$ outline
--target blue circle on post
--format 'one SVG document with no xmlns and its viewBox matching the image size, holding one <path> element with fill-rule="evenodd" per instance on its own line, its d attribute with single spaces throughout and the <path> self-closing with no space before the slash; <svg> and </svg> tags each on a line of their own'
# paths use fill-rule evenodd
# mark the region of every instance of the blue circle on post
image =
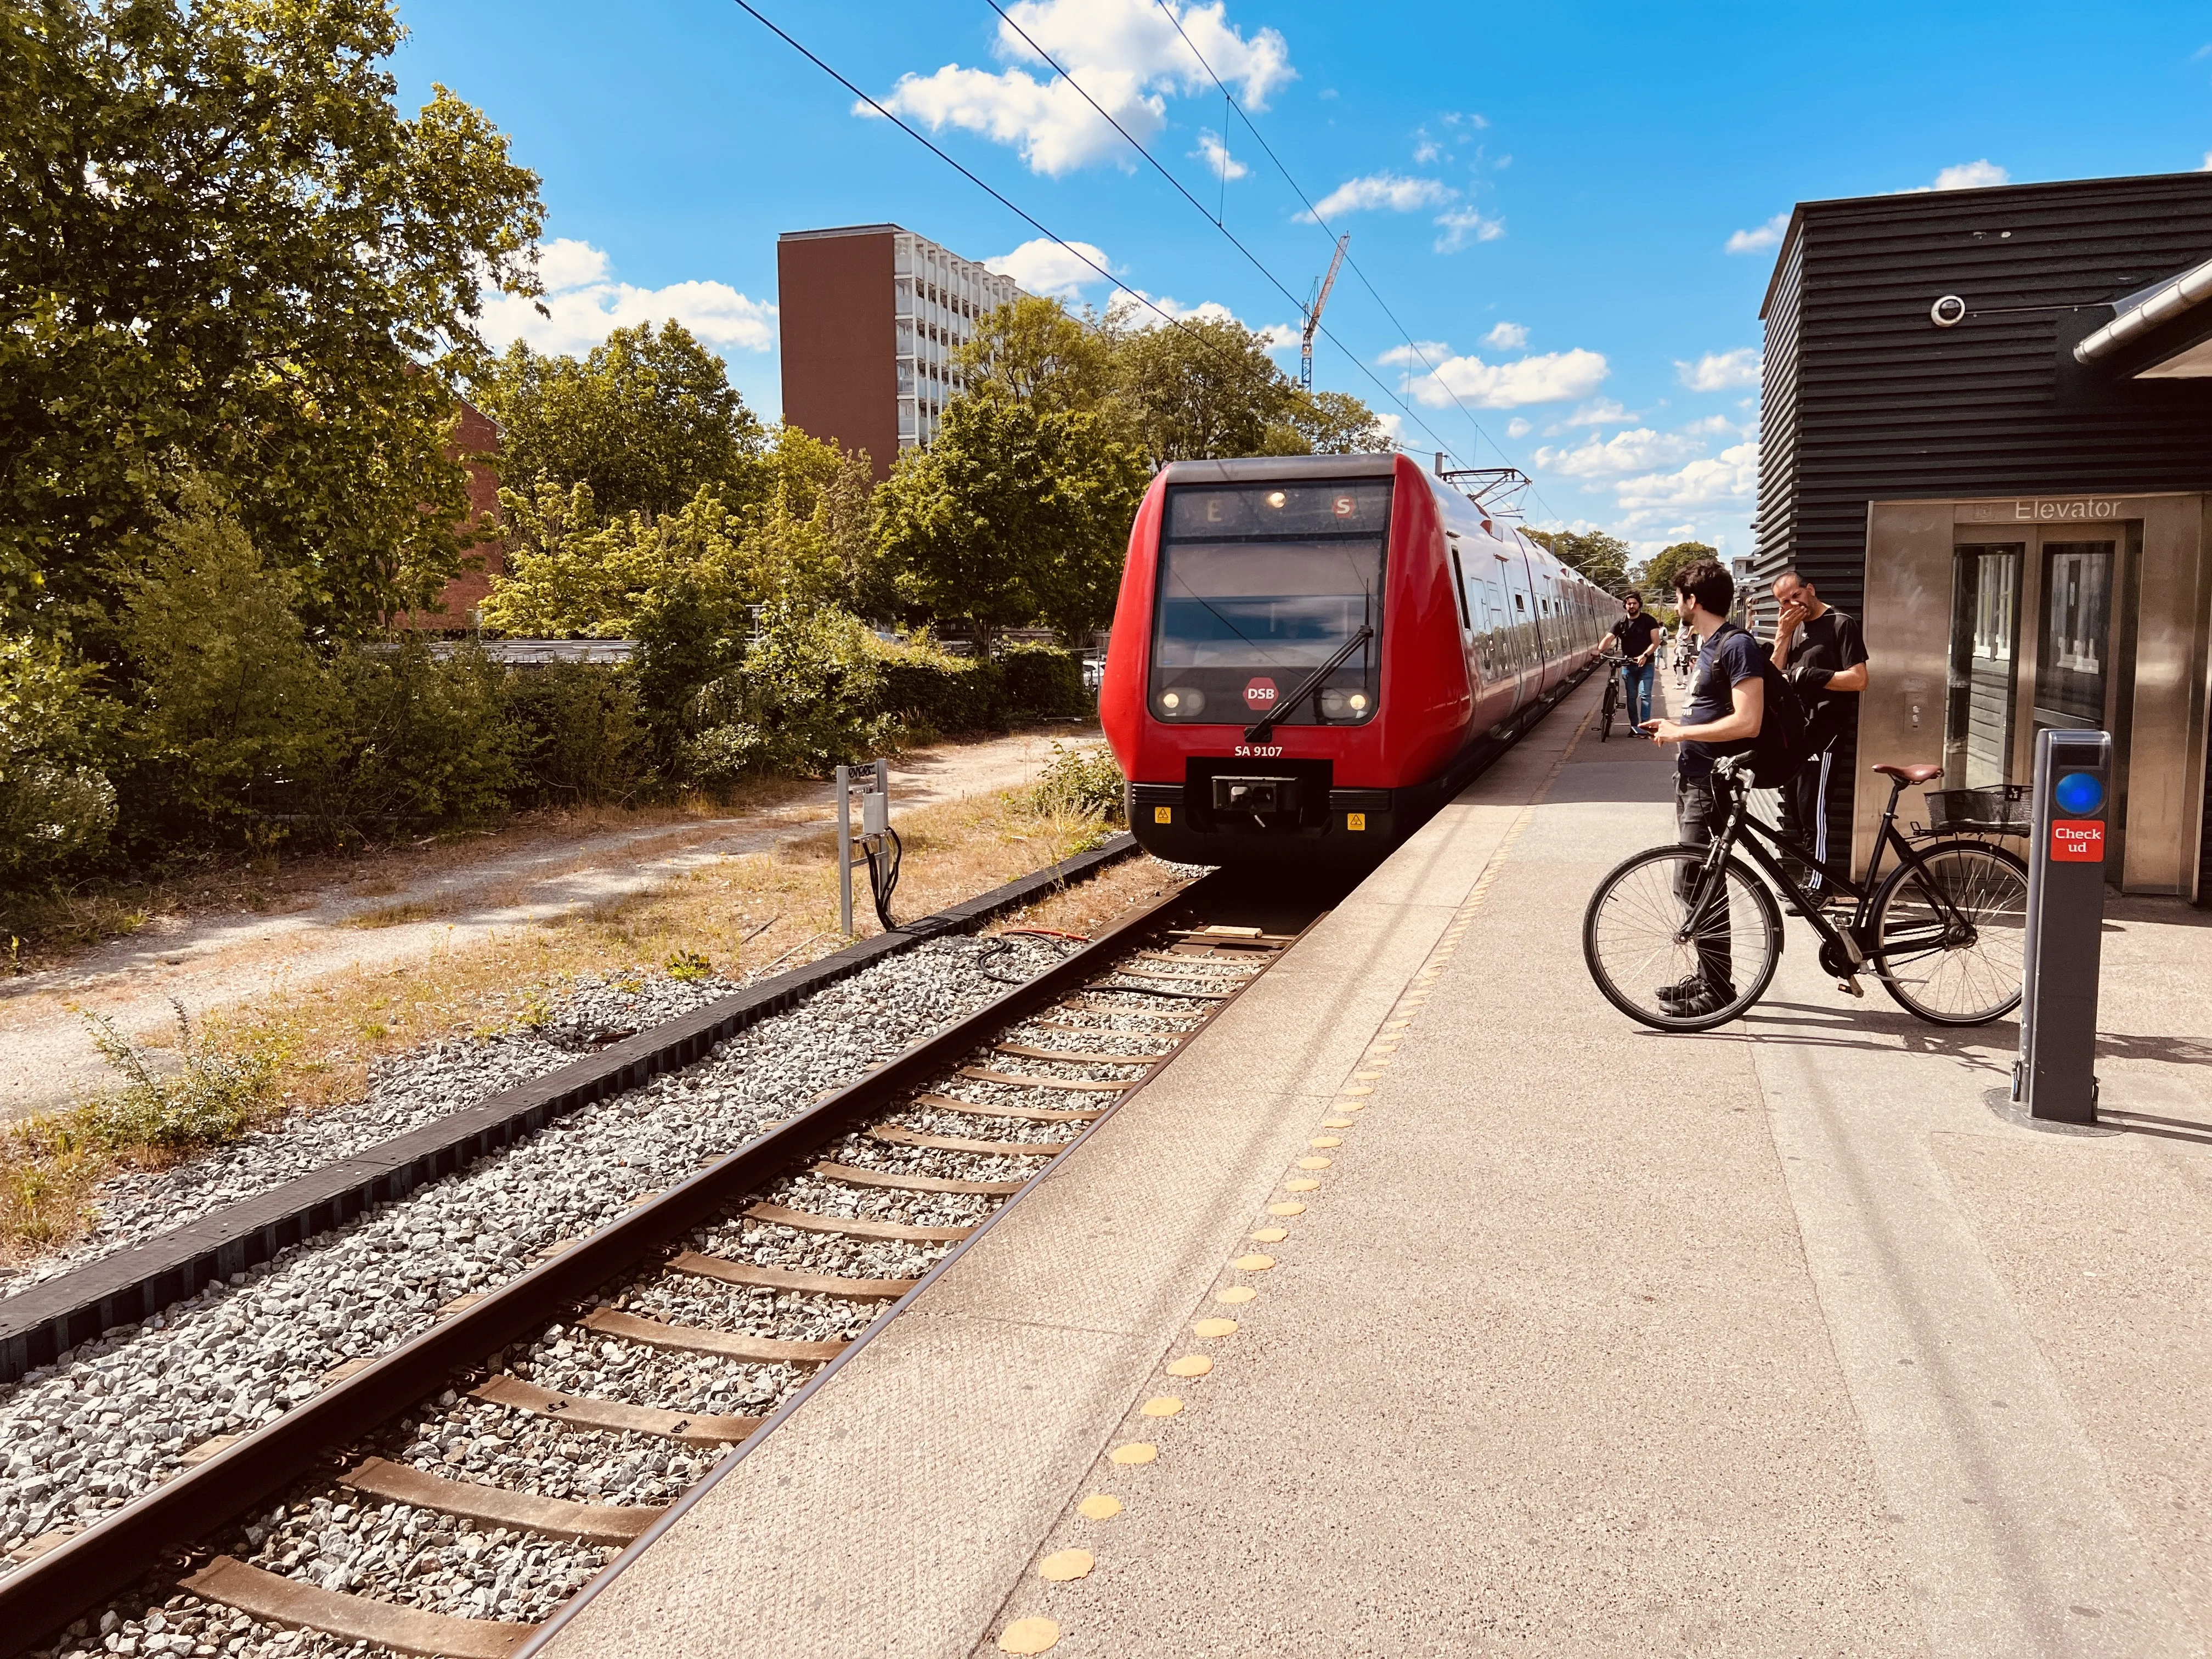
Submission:
<svg viewBox="0 0 2212 1659">
<path fill-rule="evenodd" d="M 2059 779 L 2053 790 L 2053 799 L 2061 810 L 2077 816 L 2095 812 L 2102 805 L 2106 797 L 2102 781 L 2093 774 L 2077 771 L 2065 775 Z"/>
</svg>

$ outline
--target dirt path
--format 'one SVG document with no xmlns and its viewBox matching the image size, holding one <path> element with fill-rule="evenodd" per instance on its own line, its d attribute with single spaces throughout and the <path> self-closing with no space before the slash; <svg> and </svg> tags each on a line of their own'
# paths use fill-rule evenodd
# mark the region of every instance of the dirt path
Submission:
<svg viewBox="0 0 2212 1659">
<path fill-rule="evenodd" d="M 387 969 L 479 943 L 495 933 L 647 890 L 677 876 L 815 833 L 834 807 L 832 786 L 821 784 L 771 812 L 579 835 L 442 868 L 366 896 L 346 882 L 304 896 L 284 915 L 240 912 L 200 916 L 154 936 L 152 928 L 92 948 L 64 966 L 0 984 L 0 1120 L 54 1108 L 112 1081 L 77 1009 L 99 1010 L 134 1036 L 171 1029 L 173 996 L 194 1014 L 353 969 Z M 920 750 L 891 767 L 894 812 L 1018 787 L 1034 780 L 1057 741 L 1097 739 L 1097 729 L 1068 729 Z M 420 915 L 364 927 L 364 917 Z"/>
</svg>

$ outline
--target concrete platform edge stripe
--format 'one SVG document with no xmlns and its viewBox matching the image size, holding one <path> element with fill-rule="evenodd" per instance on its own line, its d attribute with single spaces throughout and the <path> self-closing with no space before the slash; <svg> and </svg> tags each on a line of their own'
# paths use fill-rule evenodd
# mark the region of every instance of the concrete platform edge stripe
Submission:
<svg viewBox="0 0 2212 1659">
<path fill-rule="evenodd" d="M 811 1364 L 827 1362 L 849 1345 L 845 1340 L 796 1341 L 662 1322 L 624 1311 L 600 1308 L 587 1314 L 580 1323 L 593 1332 L 665 1351 L 713 1354 L 744 1361 L 769 1364 Z"/>
<path fill-rule="evenodd" d="M 999 1182 L 972 1181 L 883 1170 L 823 1161 L 812 1166 L 811 1172 L 816 1176 L 854 1185 L 894 1190 L 981 1195 L 1009 1195 L 1024 1183 L 1019 1180 Z"/>
<path fill-rule="evenodd" d="M 455 1618 L 398 1604 L 328 1590 L 260 1569 L 225 1554 L 181 1581 L 180 1589 L 283 1627 L 317 1631 L 348 1640 L 363 1641 L 403 1653 L 461 1659 L 506 1659 L 538 1628 L 528 1625 Z"/>
<path fill-rule="evenodd" d="M 875 962 L 1015 908 L 1137 852 L 1134 838 L 1125 833 L 1099 848 L 727 996 L 435 1121 L 226 1206 L 144 1243 L 86 1263 L 0 1301 L 0 1384 L 9 1383 L 69 1348 L 193 1297 L 209 1282 L 270 1260 L 282 1248 L 320 1235 L 541 1130 L 554 1118 L 647 1082 L 655 1074 L 694 1062 L 714 1045 Z"/>
<path fill-rule="evenodd" d="M 525 1529 L 548 1536 L 583 1542 L 626 1544 L 642 1534 L 665 1510 L 665 1505 L 617 1505 L 558 1499 L 449 1479 L 379 1457 L 370 1457 L 340 1477 L 340 1484 L 373 1496 L 464 1518 Z"/>
<path fill-rule="evenodd" d="M 747 1218 L 805 1231 L 839 1233 L 854 1237 L 925 1243 L 957 1242 L 965 1238 L 975 1230 L 970 1226 L 946 1227 L 916 1227 L 866 1218 L 843 1218 L 796 1211 L 765 1203 L 750 1206 L 743 1212 Z"/>
<path fill-rule="evenodd" d="M 926 1273 L 917 1284 L 850 1343 L 844 1352 L 822 1368 L 776 1408 L 753 1435 L 732 1448 L 706 1476 L 681 1494 L 653 1527 L 552 1613 L 515 1655 L 515 1659 L 532 1659 L 610 1583 L 645 1553 L 696 1504 L 830 1381 L 971 1248 L 1043 1181 L 1059 1162 L 1045 1165 Z M 1066 1145 L 1069 1152 L 1083 1144 L 1100 1126 L 1166 1072 L 1164 1066 L 1154 1068 L 1135 1088 L 1118 1097 Z M 1222 1001 L 1224 1009 L 1265 975 L 1255 975 Z M 1208 1010 L 1209 1020 L 1221 1010 Z"/>
<path fill-rule="evenodd" d="M 894 1299 L 905 1294 L 921 1281 L 917 1279 L 852 1279 L 811 1273 L 684 1251 L 666 1263 L 670 1270 L 736 1285 L 784 1290 L 802 1293 L 834 1295 L 855 1299 Z"/>
<path fill-rule="evenodd" d="M 505 1375 L 490 1378 L 470 1391 L 472 1396 L 568 1425 L 649 1433 L 695 1444 L 724 1444 L 742 1440 L 757 1431 L 763 1419 L 672 1411 L 556 1392 Z"/>
</svg>

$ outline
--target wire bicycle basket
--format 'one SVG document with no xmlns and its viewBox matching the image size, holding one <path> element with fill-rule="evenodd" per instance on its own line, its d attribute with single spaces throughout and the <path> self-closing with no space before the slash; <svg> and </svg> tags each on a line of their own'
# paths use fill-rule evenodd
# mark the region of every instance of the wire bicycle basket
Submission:
<svg viewBox="0 0 2212 1659">
<path fill-rule="evenodd" d="M 2033 832 L 2029 801 L 2033 786 L 2027 784 L 2003 784 L 1928 792 L 1923 796 L 1929 815 L 1929 827 L 1925 831 L 1914 825 L 1916 836 L 1923 839 L 1941 836 L 2030 836 Z"/>
</svg>

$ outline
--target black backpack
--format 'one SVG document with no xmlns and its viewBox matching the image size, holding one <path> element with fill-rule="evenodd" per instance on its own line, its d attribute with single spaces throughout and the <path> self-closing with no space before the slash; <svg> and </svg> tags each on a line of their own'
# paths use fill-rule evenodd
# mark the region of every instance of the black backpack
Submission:
<svg viewBox="0 0 2212 1659">
<path fill-rule="evenodd" d="M 1761 678 L 1764 690 L 1762 726 L 1753 743 L 1753 783 L 1759 788 L 1777 788 L 1796 775 L 1808 761 L 1815 747 L 1810 716 L 1794 684 L 1767 655 L 1761 655 Z"/>
</svg>

